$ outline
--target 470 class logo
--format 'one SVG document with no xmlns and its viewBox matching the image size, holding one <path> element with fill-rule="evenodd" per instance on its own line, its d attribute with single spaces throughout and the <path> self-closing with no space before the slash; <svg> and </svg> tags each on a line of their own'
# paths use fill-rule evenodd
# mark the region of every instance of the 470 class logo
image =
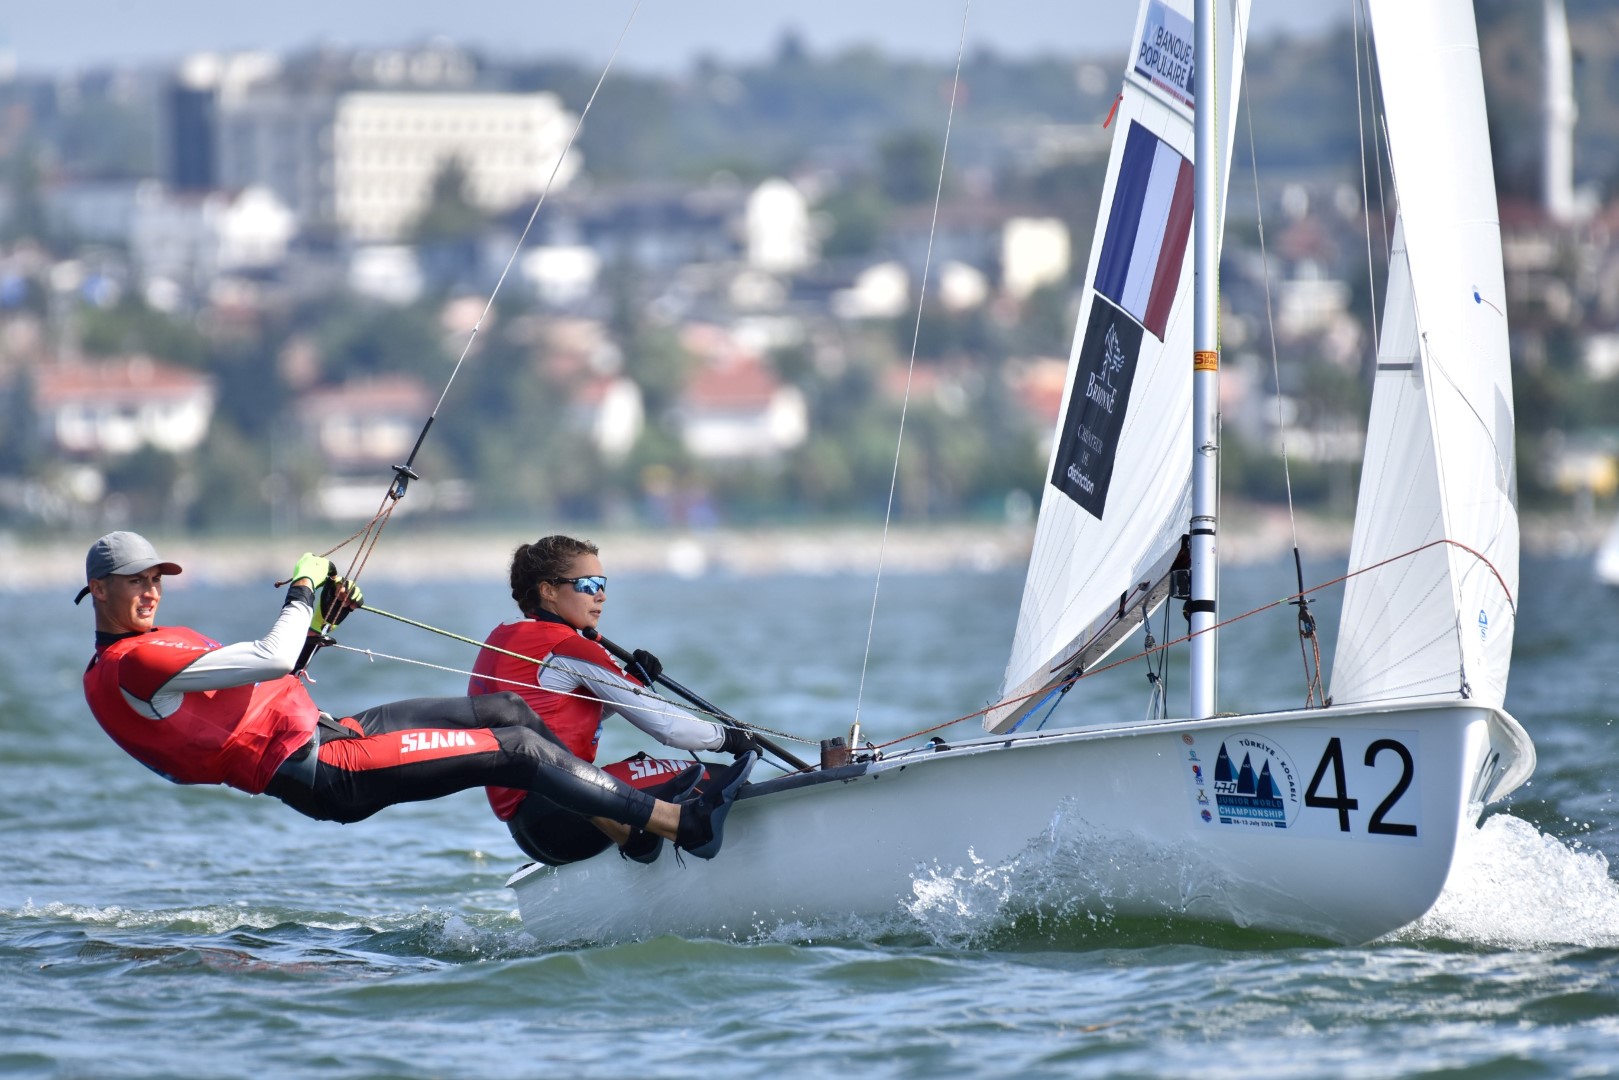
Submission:
<svg viewBox="0 0 1619 1080">
<path fill-rule="evenodd" d="M 1217 813 L 1221 823 L 1286 829 L 1296 819 L 1300 805 L 1298 774 L 1289 757 L 1274 743 L 1260 735 L 1245 732 L 1228 736 L 1222 741 L 1214 767 L 1213 786 Z"/>
</svg>

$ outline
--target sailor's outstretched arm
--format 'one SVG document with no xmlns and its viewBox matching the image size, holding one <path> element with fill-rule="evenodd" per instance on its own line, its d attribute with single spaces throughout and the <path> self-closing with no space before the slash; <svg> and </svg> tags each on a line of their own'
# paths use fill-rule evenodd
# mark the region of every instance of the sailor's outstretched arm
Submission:
<svg viewBox="0 0 1619 1080">
<path fill-rule="evenodd" d="M 167 682 L 162 689 L 166 694 L 237 687 L 288 675 L 296 663 L 313 615 L 314 593 L 307 585 L 290 586 L 280 614 L 265 636 L 255 641 L 231 643 L 198 655 L 198 659 Z"/>
<path fill-rule="evenodd" d="M 618 712 L 634 725 L 664 744 L 687 750 L 719 750 L 725 742 L 725 730 L 721 725 L 701 719 L 693 713 L 653 696 L 644 688 L 628 679 L 613 666 L 605 666 L 580 658 L 559 653 L 552 656 L 540 675 L 541 688 L 566 693 L 587 692 L 601 699 L 609 710 Z"/>
</svg>

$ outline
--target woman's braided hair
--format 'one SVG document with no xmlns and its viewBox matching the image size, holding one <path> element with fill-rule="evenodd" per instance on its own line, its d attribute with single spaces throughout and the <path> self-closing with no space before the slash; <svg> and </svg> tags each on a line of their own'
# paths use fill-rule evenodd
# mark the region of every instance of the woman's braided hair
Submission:
<svg viewBox="0 0 1619 1080">
<path fill-rule="evenodd" d="M 575 559 L 584 554 L 599 555 L 598 547 L 590 542 L 562 535 L 551 535 L 519 546 L 512 557 L 510 579 L 512 596 L 525 616 L 534 617 L 539 611 L 538 587 L 541 583 L 565 577 Z"/>
</svg>

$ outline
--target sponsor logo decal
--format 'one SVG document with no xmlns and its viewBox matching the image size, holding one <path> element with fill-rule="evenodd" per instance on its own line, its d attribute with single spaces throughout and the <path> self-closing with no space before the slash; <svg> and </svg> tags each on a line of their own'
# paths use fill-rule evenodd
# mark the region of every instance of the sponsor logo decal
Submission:
<svg viewBox="0 0 1619 1080">
<path fill-rule="evenodd" d="M 685 768 L 686 762 L 679 760 L 649 758 L 631 759 L 627 762 L 628 771 L 633 779 L 642 779 L 677 774 Z"/>
<path fill-rule="evenodd" d="M 1155 0 L 1149 7 L 1136 50 L 1134 64 L 1135 72 L 1179 102 L 1191 108 L 1194 102 L 1195 56 L 1192 20 L 1159 0 Z"/>
<path fill-rule="evenodd" d="M 1102 519 L 1142 339 L 1141 326 L 1100 296 L 1094 298 L 1079 355 L 1079 361 L 1050 483 L 1098 519 Z"/>
<path fill-rule="evenodd" d="M 1220 823 L 1285 829 L 1296 819 L 1300 804 L 1299 777 L 1290 759 L 1274 742 L 1252 733 L 1239 733 L 1223 739 L 1215 764 L 1213 786 Z"/>
<path fill-rule="evenodd" d="M 462 731 L 418 731 L 401 733 L 401 754 L 424 751 L 453 748 L 473 747 L 477 744 L 470 732 Z"/>
</svg>

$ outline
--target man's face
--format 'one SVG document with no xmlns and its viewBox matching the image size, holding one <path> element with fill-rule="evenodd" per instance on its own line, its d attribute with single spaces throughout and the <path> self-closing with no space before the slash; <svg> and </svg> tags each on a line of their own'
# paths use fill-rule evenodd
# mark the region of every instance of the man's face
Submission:
<svg viewBox="0 0 1619 1080">
<path fill-rule="evenodd" d="M 133 575 L 112 575 L 89 582 L 91 594 L 95 601 L 98 630 L 113 633 L 146 632 L 153 628 L 162 593 L 162 572 L 155 567 Z"/>
</svg>

